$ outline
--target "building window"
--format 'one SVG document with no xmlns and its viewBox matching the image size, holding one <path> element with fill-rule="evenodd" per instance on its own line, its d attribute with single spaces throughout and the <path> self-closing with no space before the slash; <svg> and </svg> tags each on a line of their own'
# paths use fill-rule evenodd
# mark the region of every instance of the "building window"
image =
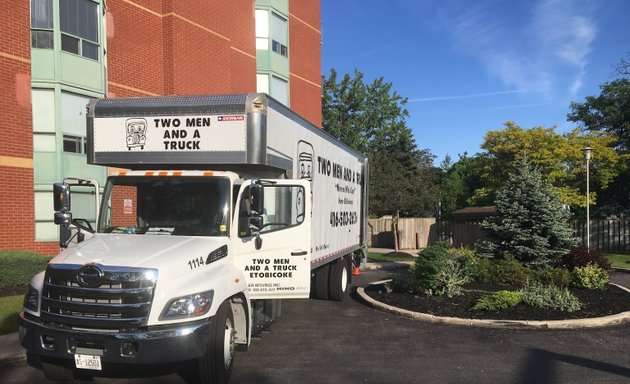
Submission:
<svg viewBox="0 0 630 384">
<path fill-rule="evenodd" d="M 90 0 L 60 0 L 60 14 L 62 50 L 95 60 L 99 60 L 98 4 Z"/>
<path fill-rule="evenodd" d="M 268 10 L 255 9 L 255 22 L 256 44 L 256 49 L 261 50 L 269 50 L 269 29 Z"/>
<path fill-rule="evenodd" d="M 80 137 L 72 136 L 68 135 L 64 135 L 63 138 L 63 148 L 64 152 L 75 153 L 82 153 L 82 138 Z"/>
<path fill-rule="evenodd" d="M 264 93 L 269 94 L 269 75 L 265 74 L 257 74 L 257 92 L 260 93 Z"/>
<path fill-rule="evenodd" d="M 273 75 L 271 76 L 270 91 L 270 96 L 288 107 L 288 81 Z"/>
<path fill-rule="evenodd" d="M 31 44 L 33 48 L 48 49 L 53 49 L 54 45 L 53 32 L 53 21 L 52 0 L 31 0 Z"/>
<path fill-rule="evenodd" d="M 271 25 L 272 52 L 273 51 L 283 56 L 288 57 L 288 37 L 287 20 L 276 14 L 272 12 Z"/>
</svg>

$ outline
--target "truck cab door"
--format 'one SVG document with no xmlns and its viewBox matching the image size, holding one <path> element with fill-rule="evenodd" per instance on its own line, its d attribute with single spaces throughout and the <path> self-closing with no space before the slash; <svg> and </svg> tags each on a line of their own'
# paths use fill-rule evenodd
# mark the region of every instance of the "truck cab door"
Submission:
<svg viewBox="0 0 630 384">
<path fill-rule="evenodd" d="M 258 194 L 262 199 L 262 212 L 252 212 L 252 181 L 247 181 L 241 188 L 236 205 L 235 219 L 232 227 L 235 263 L 243 271 L 251 299 L 308 298 L 310 293 L 311 215 L 311 201 L 310 182 L 306 180 L 286 180 L 266 180 L 257 182 L 262 188 L 263 194 Z"/>
</svg>

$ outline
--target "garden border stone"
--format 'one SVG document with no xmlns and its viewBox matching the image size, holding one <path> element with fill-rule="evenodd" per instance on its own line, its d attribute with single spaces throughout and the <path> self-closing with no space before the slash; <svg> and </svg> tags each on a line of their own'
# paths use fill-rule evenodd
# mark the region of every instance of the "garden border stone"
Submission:
<svg viewBox="0 0 630 384">
<path fill-rule="evenodd" d="M 449 317 L 444 317 L 423 313 L 411 311 L 393 306 L 377 301 L 366 294 L 364 287 L 357 287 L 357 294 L 366 304 L 373 308 L 386 312 L 409 318 L 415 320 L 432 323 L 490 328 L 518 328 L 541 329 L 571 329 L 605 327 L 630 323 L 630 311 L 623 312 L 618 314 L 594 318 L 562 320 L 539 321 L 535 320 L 504 320 L 482 319 L 469 319 Z M 392 280 L 390 279 L 370 283 L 369 285 L 378 285 Z M 613 283 L 609 283 L 629 293 L 630 289 Z"/>
</svg>

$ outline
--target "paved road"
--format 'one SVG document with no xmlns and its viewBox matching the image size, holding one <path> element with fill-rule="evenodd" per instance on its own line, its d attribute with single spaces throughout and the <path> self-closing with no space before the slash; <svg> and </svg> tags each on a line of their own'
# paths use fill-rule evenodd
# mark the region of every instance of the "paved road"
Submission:
<svg viewBox="0 0 630 384">
<path fill-rule="evenodd" d="M 284 301 L 283 315 L 262 338 L 254 340 L 248 352 L 237 355 L 232 380 L 232 384 L 247 383 L 483 383 L 617 383 L 630 381 L 630 326 L 600 329 L 547 331 L 467 328 L 422 323 L 373 310 L 364 306 L 349 297 L 344 303 L 308 300 Z M 0 367 L 0 383 L 41 383 L 46 381 L 40 372 L 26 366 L 24 362 L 14 362 Z M 186 383 L 179 375 L 144 371 L 150 378 L 105 379 L 97 378 L 94 383 Z M 359 283 L 384 277 L 388 273 L 380 271 L 371 271 L 362 273 Z"/>
</svg>

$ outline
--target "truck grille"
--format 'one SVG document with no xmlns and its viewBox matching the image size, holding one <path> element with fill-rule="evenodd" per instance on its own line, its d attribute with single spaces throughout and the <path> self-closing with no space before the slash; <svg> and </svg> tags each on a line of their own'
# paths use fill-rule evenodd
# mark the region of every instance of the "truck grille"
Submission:
<svg viewBox="0 0 630 384">
<path fill-rule="evenodd" d="M 158 274 L 156 269 L 136 268 L 128 267 L 122 268 L 90 264 L 86 265 L 50 264 L 46 271 L 42 295 L 41 318 L 52 325 L 91 329 L 107 329 L 136 328 L 147 324 L 151 305 Z"/>
</svg>

